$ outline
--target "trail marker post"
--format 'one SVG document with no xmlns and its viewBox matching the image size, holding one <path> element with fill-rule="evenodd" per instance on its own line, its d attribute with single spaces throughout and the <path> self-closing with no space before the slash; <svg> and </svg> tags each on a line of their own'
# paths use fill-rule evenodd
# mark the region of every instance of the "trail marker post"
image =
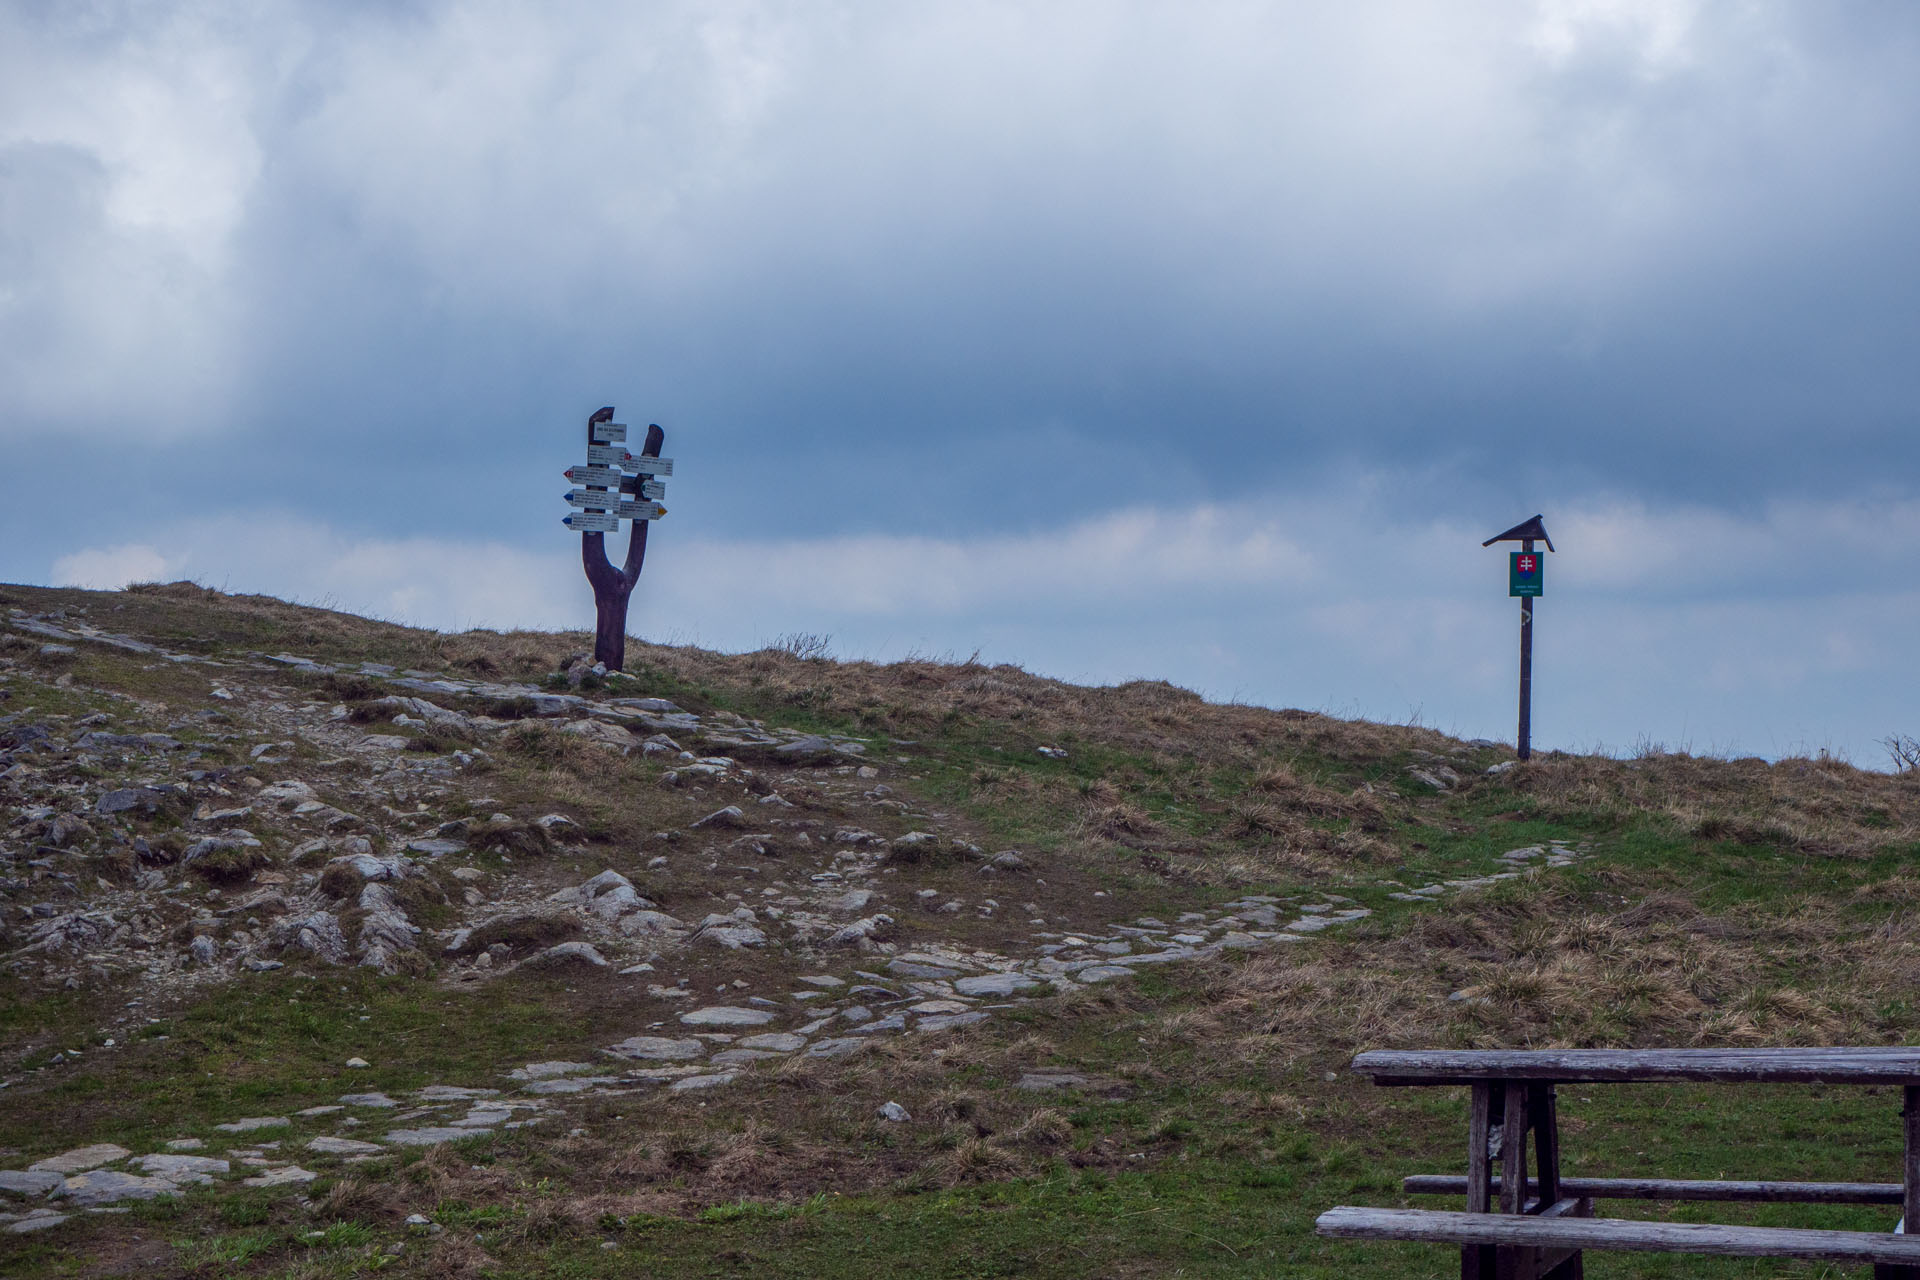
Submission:
<svg viewBox="0 0 1920 1280">
<path fill-rule="evenodd" d="M 627 425 L 612 422 L 614 410 L 610 405 L 595 412 L 587 422 L 587 462 L 567 469 L 562 475 L 582 487 L 562 495 L 577 510 L 562 520 L 571 529 L 582 534 L 582 565 L 596 597 L 595 660 L 611 670 L 623 669 L 628 604 L 644 564 L 650 522 L 664 516 L 667 510 L 656 501 L 664 496 L 666 486 L 654 477 L 672 475 L 672 460 L 659 457 L 665 434 L 659 425 L 649 425 L 641 453 L 633 456 L 625 448 Z M 618 531 L 620 519 L 632 520 L 624 566 L 615 568 L 605 550 L 605 534 Z"/>
<path fill-rule="evenodd" d="M 1509 595 L 1520 599 L 1520 649 L 1517 754 L 1522 761 L 1530 758 L 1532 662 L 1532 643 L 1534 600 L 1544 594 L 1544 555 L 1535 551 L 1535 540 L 1544 542 L 1549 553 L 1555 550 L 1540 515 L 1536 516 L 1484 542 L 1483 547 L 1506 541 L 1520 541 L 1521 550 L 1509 553 Z"/>
</svg>

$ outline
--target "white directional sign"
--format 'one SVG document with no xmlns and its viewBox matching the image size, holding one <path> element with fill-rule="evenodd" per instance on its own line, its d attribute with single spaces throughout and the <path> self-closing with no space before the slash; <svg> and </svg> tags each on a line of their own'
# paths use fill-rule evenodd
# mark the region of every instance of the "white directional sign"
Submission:
<svg viewBox="0 0 1920 1280">
<path fill-rule="evenodd" d="M 618 532 L 619 519 L 616 515 L 606 512 L 582 511 L 563 517 L 563 522 L 576 532 L 596 532 L 611 533 Z"/>
<path fill-rule="evenodd" d="M 623 444 L 589 444 L 587 451 L 587 459 L 590 464 L 612 468 L 621 466 L 629 455 Z"/>
<path fill-rule="evenodd" d="M 623 478 L 622 474 L 614 468 L 577 465 L 563 472 L 563 476 L 577 484 L 613 488 L 617 487 Z"/>
<path fill-rule="evenodd" d="M 617 515 L 622 518 L 637 520 L 656 520 L 666 515 L 666 509 L 657 503 L 647 502 L 642 503 L 630 502 L 621 502 L 617 509 Z"/>
<path fill-rule="evenodd" d="M 669 476 L 673 474 L 673 460 L 668 458 L 660 458 L 629 454 L 618 463 L 629 471 L 648 475 Z"/>
<path fill-rule="evenodd" d="M 563 495 L 566 501 L 575 506 L 605 510 L 611 510 L 618 504 L 621 494 L 606 490 L 574 490 Z"/>
<path fill-rule="evenodd" d="M 591 424 L 591 437 L 594 444 L 624 444 L 627 437 L 627 424 L 621 423 L 602 422 Z"/>
<path fill-rule="evenodd" d="M 640 498 L 654 500 L 664 499 L 665 491 L 664 483 L 652 480 L 642 480 L 636 485 L 637 494 Z"/>
</svg>

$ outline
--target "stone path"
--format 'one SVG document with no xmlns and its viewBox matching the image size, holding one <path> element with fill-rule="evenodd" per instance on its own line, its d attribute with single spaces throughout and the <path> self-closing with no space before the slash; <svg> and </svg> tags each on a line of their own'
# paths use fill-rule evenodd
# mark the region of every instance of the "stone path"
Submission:
<svg viewBox="0 0 1920 1280">
<path fill-rule="evenodd" d="M 1340 894 L 1246 895 L 1211 909 L 1068 928 L 1031 899 L 1044 881 L 1017 850 L 990 854 L 940 830 L 945 815 L 914 811 L 881 781 L 886 742 L 771 727 L 725 713 L 699 717 L 659 698 L 601 698 L 373 665 L 332 666 L 291 654 L 205 658 L 14 610 L 7 625 L 56 644 L 106 644 L 153 659 L 214 669 L 213 696 L 231 709 L 213 721 L 183 722 L 198 738 L 233 741 L 258 763 L 283 762 L 303 744 L 364 765 L 368 776 L 347 795 L 337 783 L 256 779 L 197 765 L 195 749 L 169 733 L 115 734 L 105 713 L 72 726 L 37 726 L 18 713 L 0 718 L 0 780 L 47 797 L 22 809 L 12 837 L 33 842 L 32 858 L 0 848 L 6 893 L 33 900 L 28 942 L 8 962 L 124 971 L 168 994 L 279 967 L 293 954 L 390 970 L 430 948 L 453 981 L 483 981 L 513 965 L 507 947 L 479 945 L 489 924 L 527 914 L 564 915 L 582 935 L 519 960 L 520 966 L 606 970 L 637 982 L 675 1011 L 602 1048 L 599 1061 L 502 1064 L 500 1089 L 435 1085 L 400 1097 L 356 1092 L 291 1116 L 231 1117 L 145 1155 L 100 1145 L 0 1173 L 0 1220 L 10 1232 L 41 1231 L 71 1216 L 201 1185 L 291 1186 L 394 1150 L 560 1121 L 569 1094 L 714 1090 L 793 1057 L 836 1059 L 885 1037 L 952 1032 L 1037 1000 L 1234 950 L 1286 947 L 1371 914 Z M 669 844 L 673 858 L 752 858 L 757 867 L 699 919 L 671 915 L 612 867 L 564 889 L 459 863 L 477 847 L 521 838 L 566 843 L 575 827 L 567 815 L 440 821 L 433 808 L 465 789 L 480 746 L 433 754 L 405 750 L 410 736 L 369 731 L 346 712 L 288 690 L 238 694 L 234 690 L 283 670 L 353 675 L 396 690 L 375 704 L 405 731 L 446 727 L 481 742 L 513 723 L 450 709 L 433 699 L 509 702 L 609 750 L 663 757 L 662 787 L 703 789 L 728 800 L 678 834 L 705 845 Z M 100 884 L 79 907 L 60 908 L 80 888 L 67 860 L 74 850 L 114 842 L 140 855 L 124 817 L 165 805 L 187 813 L 192 842 L 175 865 L 137 864 L 133 886 Z M 197 858 L 240 857 L 271 842 L 318 869 L 261 873 L 243 893 L 190 895 L 182 874 Z M 1382 882 L 1391 898 L 1418 904 L 1576 861 L 1585 851 L 1560 843 L 1508 851 L 1487 874 L 1410 887 Z M 703 961 L 742 951 L 781 952 L 792 961 L 786 991 L 723 997 L 694 979 Z M 438 863 L 467 889 L 462 923 L 436 932 L 409 920 L 399 890 Z M 913 830 L 888 838 L 854 825 L 797 817 L 778 791 L 803 776 L 807 784 Z M 1022 920 L 1025 940 L 996 951 L 953 938 L 904 944 L 896 912 L 919 921 Z M 934 858 L 970 866 L 975 890 L 912 888 L 912 868 Z M 1460 777 L 1440 761 L 1421 763 L 1419 780 L 1445 790 Z M 90 783 L 102 760 L 122 761 L 130 776 Z M 185 922 L 194 939 L 172 953 L 164 940 Z M 762 776 L 730 751 L 774 763 Z"/>
</svg>

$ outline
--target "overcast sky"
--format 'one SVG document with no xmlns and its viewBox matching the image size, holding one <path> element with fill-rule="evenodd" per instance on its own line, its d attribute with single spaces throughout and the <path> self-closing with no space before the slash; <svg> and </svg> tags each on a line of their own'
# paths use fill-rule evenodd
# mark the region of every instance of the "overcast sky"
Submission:
<svg viewBox="0 0 1920 1280">
<path fill-rule="evenodd" d="M 593 609 L 561 498 L 591 410 L 664 425 L 677 469 L 630 622 L 646 637 L 746 650 L 789 632 L 829 633 L 840 655 L 956 654 L 1092 681 L 1161 676 L 1216 697 L 1330 710 L 1512 739 L 1517 610 L 1487 536 L 1540 511 L 1555 539 L 1537 631 L 1536 745 L 1779 754 L 1827 748 L 1878 767 L 1883 735 L 1920 730 L 1912 661 L 1920 601 L 1920 8 L 1906 0 L 1368 0 L 1364 3 L 433 3 L 216 5 L 0 0 L 0 579 L 97 585 L 180 576 L 442 627 L 590 625 Z"/>
</svg>

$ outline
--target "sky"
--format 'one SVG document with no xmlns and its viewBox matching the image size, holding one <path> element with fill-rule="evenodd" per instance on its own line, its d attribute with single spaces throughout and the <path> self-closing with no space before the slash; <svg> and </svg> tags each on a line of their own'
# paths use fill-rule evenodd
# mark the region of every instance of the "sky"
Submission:
<svg viewBox="0 0 1920 1280">
<path fill-rule="evenodd" d="M 1555 540 L 1536 623 L 1535 747 L 1838 756 L 1884 768 L 1883 737 L 1920 731 L 1911 660 L 1920 595 L 1920 7 L 1902 0 L 1491 0 L 807 3 L 102 3 L 0 0 L 0 580 L 107 587 L 185 577 L 439 628 L 591 626 L 592 603 L 562 499 L 593 409 L 663 427 L 676 466 L 629 623 L 639 636 L 738 652 L 806 633 L 848 658 L 973 655 L 1076 681 L 1163 678 L 1213 696 L 1513 739 L 1518 614 L 1493 535 L 1539 511 Z"/>
</svg>

